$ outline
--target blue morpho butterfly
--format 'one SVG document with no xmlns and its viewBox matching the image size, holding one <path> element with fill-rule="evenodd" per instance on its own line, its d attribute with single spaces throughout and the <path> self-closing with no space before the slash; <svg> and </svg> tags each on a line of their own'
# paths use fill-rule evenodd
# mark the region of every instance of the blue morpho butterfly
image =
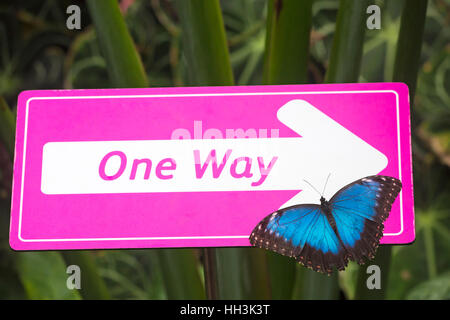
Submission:
<svg viewBox="0 0 450 320">
<path fill-rule="evenodd" d="M 383 233 L 383 222 L 387 219 L 393 203 L 401 189 L 401 181 L 393 177 L 374 175 L 357 180 L 340 189 L 328 202 L 322 195 L 320 199 L 321 204 L 301 204 L 281 209 L 267 216 L 255 227 L 250 236 L 250 243 L 254 246 L 274 251 L 283 255 L 295 258 L 298 262 L 315 271 L 331 274 L 334 266 L 340 271 L 345 269 L 349 260 L 354 260 L 360 264 L 364 263 L 364 257 L 373 259 Z"/>
</svg>

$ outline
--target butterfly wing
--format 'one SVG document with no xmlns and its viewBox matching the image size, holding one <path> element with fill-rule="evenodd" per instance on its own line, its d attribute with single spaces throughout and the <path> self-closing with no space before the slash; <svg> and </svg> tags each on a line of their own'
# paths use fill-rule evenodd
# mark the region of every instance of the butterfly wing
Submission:
<svg viewBox="0 0 450 320">
<path fill-rule="evenodd" d="M 397 179 L 387 176 L 369 176 L 356 181 L 343 188 L 332 197 L 329 202 L 331 210 L 339 236 L 345 249 L 349 254 L 349 258 L 360 263 L 364 262 L 363 257 L 373 258 L 383 232 L 383 223 L 387 218 L 390 212 L 392 205 L 401 189 L 401 182 Z"/>
<path fill-rule="evenodd" d="M 298 205 L 279 210 L 265 217 L 253 230 L 250 237 L 250 243 L 255 246 L 273 251 L 294 258 L 303 265 L 317 271 L 331 274 L 333 267 L 343 270 L 348 262 L 347 255 L 335 232 L 330 225 L 324 213 L 319 205 Z"/>
</svg>

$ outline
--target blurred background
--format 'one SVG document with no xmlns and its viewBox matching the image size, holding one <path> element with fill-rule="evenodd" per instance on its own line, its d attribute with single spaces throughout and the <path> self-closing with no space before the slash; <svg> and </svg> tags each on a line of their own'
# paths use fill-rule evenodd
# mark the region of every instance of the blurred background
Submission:
<svg viewBox="0 0 450 320">
<path fill-rule="evenodd" d="M 450 0 L 225 0 L 89 0 L 85 1 L 67 0 L 1 0 L 0 5 L 0 299 L 384 299 L 450 299 Z M 381 267 L 382 285 L 381 290 L 368 290 L 366 267 L 351 263 L 347 269 L 330 277 L 312 272 L 283 257 L 255 248 L 110 250 L 66 252 L 12 252 L 8 242 L 15 113 L 18 94 L 23 90 L 211 85 L 245 85 L 340 82 L 376 82 L 399 81 L 409 84 L 411 93 L 413 161 L 416 222 L 416 241 L 411 245 L 379 247 L 374 263 Z M 81 290 L 68 290 L 66 267 L 72 263 L 81 267 Z M 69 15 L 65 10 L 75 3 L 81 10 L 81 30 L 69 30 L 66 25 Z M 380 8 L 381 29 L 369 29 L 365 23 L 371 14 L 366 12 L 367 7 L 374 4 Z"/>
</svg>

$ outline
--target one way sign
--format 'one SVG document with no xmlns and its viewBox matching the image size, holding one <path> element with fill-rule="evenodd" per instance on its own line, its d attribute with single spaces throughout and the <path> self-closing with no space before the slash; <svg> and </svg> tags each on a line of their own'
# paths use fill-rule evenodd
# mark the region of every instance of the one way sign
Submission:
<svg viewBox="0 0 450 320">
<path fill-rule="evenodd" d="M 356 84 L 137 89 L 40 91 L 26 91 L 19 96 L 10 241 L 12 248 L 20 250 L 171 247 L 220 246 L 246 246 L 251 229 L 266 215 L 280 208 L 300 203 L 320 203 L 320 197 L 312 187 L 321 190 L 329 177 L 324 197 L 329 198 L 342 187 L 362 177 L 378 174 L 393 176 L 401 180 L 403 187 L 385 224 L 383 243 L 408 243 L 414 241 L 414 225 L 408 87 L 399 83 Z"/>
</svg>

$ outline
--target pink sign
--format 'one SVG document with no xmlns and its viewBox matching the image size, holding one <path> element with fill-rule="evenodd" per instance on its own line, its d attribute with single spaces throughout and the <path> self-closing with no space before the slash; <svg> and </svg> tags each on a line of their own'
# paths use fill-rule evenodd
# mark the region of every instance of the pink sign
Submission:
<svg viewBox="0 0 450 320">
<path fill-rule="evenodd" d="M 320 196 L 311 187 L 321 190 L 330 175 L 324 196 L 328 199 L 343 186 L 365 176 L 380 174 L 395 177 L 402 181 L 403 187 L 393 206 L 385 227 L 381 243 L 400 244 L 413 242 L 415 236 L 414 223 L 408 87 L 400 83 L 219 87 L 88 90 L 27 91 L 19 94 L 10 237 L 11 248 L 21 250 L 233 246 L 248 246 L 250 232 L 262 218 L 280 208 L 299 203 L 320 203 Z"/>
</svg>

